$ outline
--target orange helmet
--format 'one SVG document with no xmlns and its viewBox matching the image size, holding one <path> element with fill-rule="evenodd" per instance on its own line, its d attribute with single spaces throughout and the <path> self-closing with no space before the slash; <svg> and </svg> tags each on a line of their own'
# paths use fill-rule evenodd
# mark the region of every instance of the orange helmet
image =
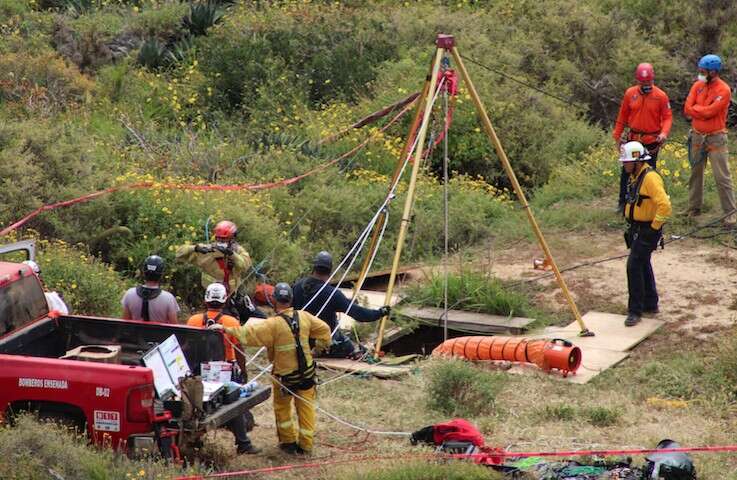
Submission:
<svg viewBox="0 0 737 480">
<path fill-rule="evenodd" d="M 238 230 L 236 224 L 230 221 L 224 220 L 218 223 L 215 227 L 213 231 L 216 238 L 235 239 Z"/>
</svg>

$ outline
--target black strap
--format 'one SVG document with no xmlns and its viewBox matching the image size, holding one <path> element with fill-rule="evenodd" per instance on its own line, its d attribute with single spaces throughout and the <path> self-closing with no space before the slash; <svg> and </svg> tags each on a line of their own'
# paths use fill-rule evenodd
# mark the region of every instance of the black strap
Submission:
<svg viewBox="0 0 737 480">
<path fill-rule="evenodd" d="M 145 321 L 150 321 L 149 306 L 149 301 L 158 297 L 161 293 L 161 288 L 151 288 L 140 285 L 136 287 L 136 292 L 138 296 L 142 299 L 141 318 Z"/>
<path fill-rule="evenodd" d="M 640 190 L 643 182 L 647 174 L 653 170 L 647 165 L 645 169 L 636 180 L 635 184 L 631 185 L 628 185 L 628 189 L 627 202 L 630 206 L 628 220 L 630 223 L 634 223 L 634 209 L 635 205 L 640 206 L 644 199 L 649 199 L 649 196 L 640 194 Z M 628 190 L 631 186 L 632 190 Z"/>
<path fill-rule="evenodd" d="M 208 326 L 206 324 L 208 319 L 207 315 L 207 311 L 202 314 L 202 318 L 201 322 L 203 327 L 204 327 Z M 220 312 L 212 319 L 214 323 L 219 323 L 220 320 L 224 314 L 223 312 Z"/>
<path fill-rule="evenodd" d="M 298 368 L 296 372 L 288 375 L 290 377 L 297 373 L 299 377 L 303 378 L 308 375 L 310 375 L 310 370 L 314 376 L 314 363 L 310 366 L 308 366 L 305 354 L 301 344 L 299 317 L 298 311 L 294 308 L 292 317 L 290 318 L 283 314 L 279 314 L 287 323 L 294 338 Z"/>
</svg>

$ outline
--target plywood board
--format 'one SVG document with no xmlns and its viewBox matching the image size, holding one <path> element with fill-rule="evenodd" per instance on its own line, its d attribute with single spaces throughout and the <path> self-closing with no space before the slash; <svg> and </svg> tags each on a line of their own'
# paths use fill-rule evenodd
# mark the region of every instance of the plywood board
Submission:
<svg viewBox="0 0 737 480">
<path fill-rule="evenodd" d="M 528 326 L 533 323 L 534 319 L 519 317 L 508 317 L 457 310 L 448 310 L 448 328 L 452 330 L 464 331 L 470 334 L 479 333 L 483 334 L 494 333 L 509 333 L 516 334 L 525 332 Z M 425 307 L 419 308 L 407 306 L 398 311 L 404 315 L 434 326 L 443 326 L 443 310 L 439 308 Z"/>
<path fill-rule="evenodd" d="M 553 372 L 550 376 L 565 382 L 577 384 L 583 384 L 587 383 L 602 372 L 616 365 L 629 356 L 629 352 L 622 352 L 604 349 L 589 347 L 582 347 L 582 365 L 575 374 L 564 377 L 560 374 Z M 523 364 L 516 364 L 509 369 L 510 373 L 526 374 L 543 371 L 533 365 Z"/>
<path fill-rule="evenodd" d="M 624 352 L 629 351 L 660 328 L 666 322 L 650 318 L 643 317 L 640 323 L 632 327 L 624 327 L 625 316 L 615 314 L 596 312 L 589 312 L 582 317 L 587 328 L 595 333 L 595 337 L 579 337 L 580 326 L 575 322 L 563 327 L 552 327 L 543 332 L 542 337 L 548 336 L 558 338 L 563 338 L 569 340 L 579 347 L 591 347 Z"/>
<path fill-rule="evenodd" d="M 411 367 L 407 366 L 387 366 L 379 364 L 371 364 L 348 359 L 318 358 L 317 361 L 318 366 L 341 371 L 359 374 L 369 374 L 379 378 L 395 378 L 409 373 Z"/>
<path fill-rule="evenodd" d="M 368 290 L 360 290 L 358 293 L 357 303 L 364 307 L 377 309 L 385 305 L 386 294 L 384 292 Z M 348 299 L 353 298 L 353 289 L 341 288 L 339 290 L 345 294 Z M 393 294 L 390 301 L 390 305 L 393 306 L 397 304 L 402 298 L 397 294 Z"/>
</svg>

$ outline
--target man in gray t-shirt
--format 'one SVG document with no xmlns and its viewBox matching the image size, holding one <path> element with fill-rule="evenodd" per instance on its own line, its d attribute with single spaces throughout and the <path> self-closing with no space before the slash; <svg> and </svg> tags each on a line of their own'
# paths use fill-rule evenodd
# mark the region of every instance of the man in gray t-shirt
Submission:
<svg viewBox="0 0 737 480">
<path fill-rule="evenodd" d="M 160 280 L 163 274 L 165 266 L 163 259 L 153 254 L 145 260 L 142 266 L 142 271 L 144 278 L 144 284 L 130 289 L 124 294 L 121 303 L 123 307 L 123 319 L 130 320 L 139 320 L 163 323 L 177 324 L 177 315 L 180 310 L 175 298 L 171 293 L 164 291 L 160 288 Z"/>
</svg>

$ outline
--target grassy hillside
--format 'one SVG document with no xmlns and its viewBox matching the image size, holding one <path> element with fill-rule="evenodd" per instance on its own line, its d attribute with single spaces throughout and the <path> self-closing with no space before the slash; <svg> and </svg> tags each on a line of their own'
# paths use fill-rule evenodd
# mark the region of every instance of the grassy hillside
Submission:
<svg viewBox="0 0 737 480">
<path fill-rule="evenodd" d="M 106 188 L 148 182 L 151 188 L 120 191 L 88 202 L 43 213 L 1 242 L 36 236 L 47 283 L 64 293 L 76 312 L 117 315 L 121 292 L 135 281 L 140 260 L 154 252 L 171 261 L 166 282 L 186 307 L 197 308 L 202 297 L 197 270 L 172 262 L 176 245 L 204 240 L 213 223 L 228 217 L 240 225 L 240 239 L 270 281 L 291 281 L 307 270 L 314 252 L 329 249 L 339 256 L 350 247 L 382 201 L 408 129 L 411 114 L 384 130 L 389 117 L 326 142 L 357 120 L 418 90 L 427 72 L 437 32 L 452 33 L 531 203 L 557 254 L 576 262 L 597 251 L 594 242 L 571 238 L 578 234 L 607 238 L 620 235 L 621 221 L 613 214 L 619 169 L 610 133 L 621 95 L 639 61 L 654 63 L 658 82 L 671 96 L 675 120 L 673 136 L 661 153 L 661 171 L 677 212 L 685 208 L 689 167 L 684 143 L 688 127 L 680 112 L 701 54 L 714 51 L 725 58 L 724 79 L 737 82 L 737 7 L 730 2 L 633 0 L 407 1 L 348 1 L 0 0 L 0 226 L 6 226 L 38 207 Z M 661 415 L 690 443 L 726 441 L 735 427 L 726 413 L 734 411 L 733 379 L 729 375 L 732 331 L 716 346 L 693 345 L 693 352 L 677 351 L 661 340 L 678 335 L 669 330 L 641 355 L 575 394 L 547 379 L 512 378 L 494 383 L 495 408 L 467 413 L 494 442 L 564 447 L 583 438 L 602 444 L 655 444 Z M 466 88 L 461 85 L 450 133 L 450 242 L 453 252 L 477 262 L 481 250 L 529 244 L 533 239 L 497 158 L 480 128 Z M 449 416 L 425 405 L 431 376 L 424 372 L 398 384 L 348 379 L 344 390 L 325 390 L 324 403 L 344 416 L 387 429 L 411 429 Z M 441 151 L 437 148 L 423 170 L 404 261 L 433 263 L 443 253 Z M 257 192 L 180 190 L 176 184 L 239 185 L 277 181 L 299 175 L 344 153 L 368 138 L 367 148 L 290 186 Z M 386 237 L 374 267 L 389 266 L 407 186 L 402 182 L 390 214 Z M 559 320 L 559 310 L 540 302 L 542 287 L 518 287 L 513 302 Z M 390 465 L 383 478 L 417 478 L 417 466 Z M 261 408 L 260 440 L 273 444 L 269 408 Z M 402 443 L 383 439 L 367 449 L 373 453 L 405 451 Z M 685 411 L 649 404 L 648 398 L 689 401 Z M 520 390 L 551 399 L 548 406 L 525 405 Z M 707 180 L 706 211 L 719 212 L 712 180 Z M 719 478 L 721 457 L 702 463 L 708 478 Z M 667 228 L 682 234 L 693 226 L 676 216 Z M 331 431 L 321 440 L 342 440 L 351 432 Z M 288 461 L 271 452 L 256 465 Z M 368 409 L 366 392 L 375 390 L 382 394 Z M 442 113 L 438 109 L 430 132 L 440 132 Z M 241 458 L 219 466 L 253 466 Z"/>
</svg>

